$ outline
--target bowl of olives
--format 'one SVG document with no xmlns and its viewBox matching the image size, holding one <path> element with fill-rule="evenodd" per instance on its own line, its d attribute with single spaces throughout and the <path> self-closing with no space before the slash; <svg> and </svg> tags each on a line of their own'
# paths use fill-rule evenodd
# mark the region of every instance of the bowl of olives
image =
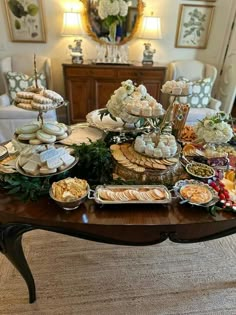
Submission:
<svg viewBox="0 0 236 315">
<path fill-rule="evenodd" d="M 193 162 L 186 165 L 186 171 L 192 176 L 201 179 L 208 179 L 213 177 L 214 175 L 215 177 L 215 171 L 212 167 L 202 163 Z"/>
</svg>

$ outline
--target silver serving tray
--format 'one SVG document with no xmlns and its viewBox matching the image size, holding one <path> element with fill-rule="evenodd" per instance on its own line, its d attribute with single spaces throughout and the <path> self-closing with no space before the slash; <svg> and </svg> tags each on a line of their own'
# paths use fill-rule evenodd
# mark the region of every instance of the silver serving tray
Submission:
<svg viewBox="0 0 236 315">
<path fill-rule="evenodd" d="M 167 187 L 163 185 L 98 185 L 95 190 L 90 190 L 90 192 L 88 198 L 90 199 L 94 199 L 96 203 L 101 204 L 153 204 L 163 204 L 170 203 L 171 201 L 171 194 Z M 121 189 L 125 190 L 128 189 L 140 190 L 138 189 L 145 189 L 149 190 L 151 189 L 155 189 L 156 187 L 165 193 L 166 197 L 165 199 L 157 200 L 125 200 L 127 201 L 121 200 L 105 200 L 101 198 L 100 199 L 99 192 L 102 189 L 120 190 Z"/>
<path fill-rule="evenodd" d="M 63 173 L 69 170 L 75 166 L 78 163 L 79 159 L 80 158 L 76 157 L 74 162 L 65 169 L 61 171 L 58 171 L 54 173 L 46 174 L 40 174 L 34 175 L 26 173 L 23 169 L 19 164 L 19 162 L 20 156 L 18 156 L 16 160 L 16 171 L 22 175 L 29 177 L 46 177 L 58 175 Z"/>
<path fill-rule="evenodd" d="M 204 207 L 208 207 L 217 203 L 219 199 L 218 194 L 213 188 L 206 183 L 202 182 L 198 180 L 190 179 L 186 179 L 184 180 L 180 180 L 176 182 L 173 188 L 174 191 L 177 197 L 184 201 L 183 203 L 185 203 L 185 201 L 190 204 L 192 205 Z M 205 203 L 195 203 L 191 202 L 183 197 L 180 192 L 183 187 L 187 185 L 192 185 L 190 184 L 201 185 L 199 186 L 204 186 L 210 191 L 212 195 L 212 199 L 209 202 Z"/>
</svg>

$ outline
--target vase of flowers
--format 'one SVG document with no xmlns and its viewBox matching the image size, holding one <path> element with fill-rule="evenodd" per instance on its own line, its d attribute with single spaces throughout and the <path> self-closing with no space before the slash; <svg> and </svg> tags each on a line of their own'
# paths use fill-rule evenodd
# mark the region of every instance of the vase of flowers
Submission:
<svg viewBox="0 0 236 315">
<path fill-rule="evenodd" d="M 216 144 L 229 142 L 228 141 L 233 137 L 233 132 L 232 128 L 228 122 L 228 118 L 224 112 L 219 112 L 212 116 L 208 116 L 201 120 L 194 126 L 194 130 L 197 136 L 198 140 L 203 141 L 206 143 L 212 143 L 210 144 L 216 143 Z"/>
<path fill-rule="evenodd" d="M 116 41 L 116 37 L 117 27 L 118 25 L 122 26 L 122 24 L 128 12 L 128 7 L 131 3 L 127 0 L 99 0 L 98 13 L 98 14 L 101 19 L 104 26 L 109 32 L 108 38 L 110 42 L 115 43 Z"/>
</svg>

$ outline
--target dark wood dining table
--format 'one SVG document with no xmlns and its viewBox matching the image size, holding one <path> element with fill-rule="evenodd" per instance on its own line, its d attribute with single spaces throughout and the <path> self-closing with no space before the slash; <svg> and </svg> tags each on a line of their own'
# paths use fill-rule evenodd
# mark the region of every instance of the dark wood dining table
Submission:
<svg viewBox="0 0 236 315">
<path fill-rule="evenodd" d="M 189 243 L 207 241 L 226 236 L 236 232 L 236 214 L 221 211 L 214 216 L 210 215 L 204 208 L 187 204 L 180 204 L 178 198 L 173 198 L 169 204 L 127 204 L 105 205 L 103 206 L 96 204 L 94 200 L 88 200 L 79 206 L 79 208 L 73 211 L 66 211 L 62 209 L 48 196 L 42 197 L 36 201 L 32 201 L 22 202 L 14 196 L 7 194 L 6 190 L 0 190 L 0 252 L 5 255 L 16 268 L 25 280 L 29 291 L 29 302 L 32 303 L 36 300 L 36 290 L 33 276 L 31 272 L 24 254 L 22 244 L 22 237 L 24 233 L 37 229 L 51 231 L 98 242 L 123 245 L 138 246 L 153 245 L 164 241 L 167 239 L 177 243 Z"/>
</svg>

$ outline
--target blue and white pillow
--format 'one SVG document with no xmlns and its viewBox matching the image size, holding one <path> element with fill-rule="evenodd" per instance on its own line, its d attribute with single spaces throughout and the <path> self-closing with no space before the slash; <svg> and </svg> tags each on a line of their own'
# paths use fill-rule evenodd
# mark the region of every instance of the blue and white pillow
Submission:
<svg viewBox="0 0 236 315">
<path fill-rule="evenodd" d="M 17 92 L 23 91 L 30 86 L 34 85 L 35 87 L 35 78 L 33 75 L 31 76 L 26 75 L 26 74 L 14 72 L 7 72 L 6 75 L 6 79 L 8 86 L 8 93 L 11 100 L 12 102 L 15 98 Z M 41 73 L 37 75 L 37 82 L 38 86 L 46 87 L 46 79 L 45 74 Z"/>
<path fill-rule="evenodd" d="M 181 96 L 176 98 L 175 102 L 178 103 L 184 104 L 188 104 L 193 108 L 207 108 L 210 102 L 213 83 L 212 79 L 210 77 L 195 81 L 190 81 L 187 79 L 181 77 L 179 80 L 183 80 L 187 82 L 192 82 L 192 86 L 193 90 L 191 95 L 187 96 Z"/>
</svg>

